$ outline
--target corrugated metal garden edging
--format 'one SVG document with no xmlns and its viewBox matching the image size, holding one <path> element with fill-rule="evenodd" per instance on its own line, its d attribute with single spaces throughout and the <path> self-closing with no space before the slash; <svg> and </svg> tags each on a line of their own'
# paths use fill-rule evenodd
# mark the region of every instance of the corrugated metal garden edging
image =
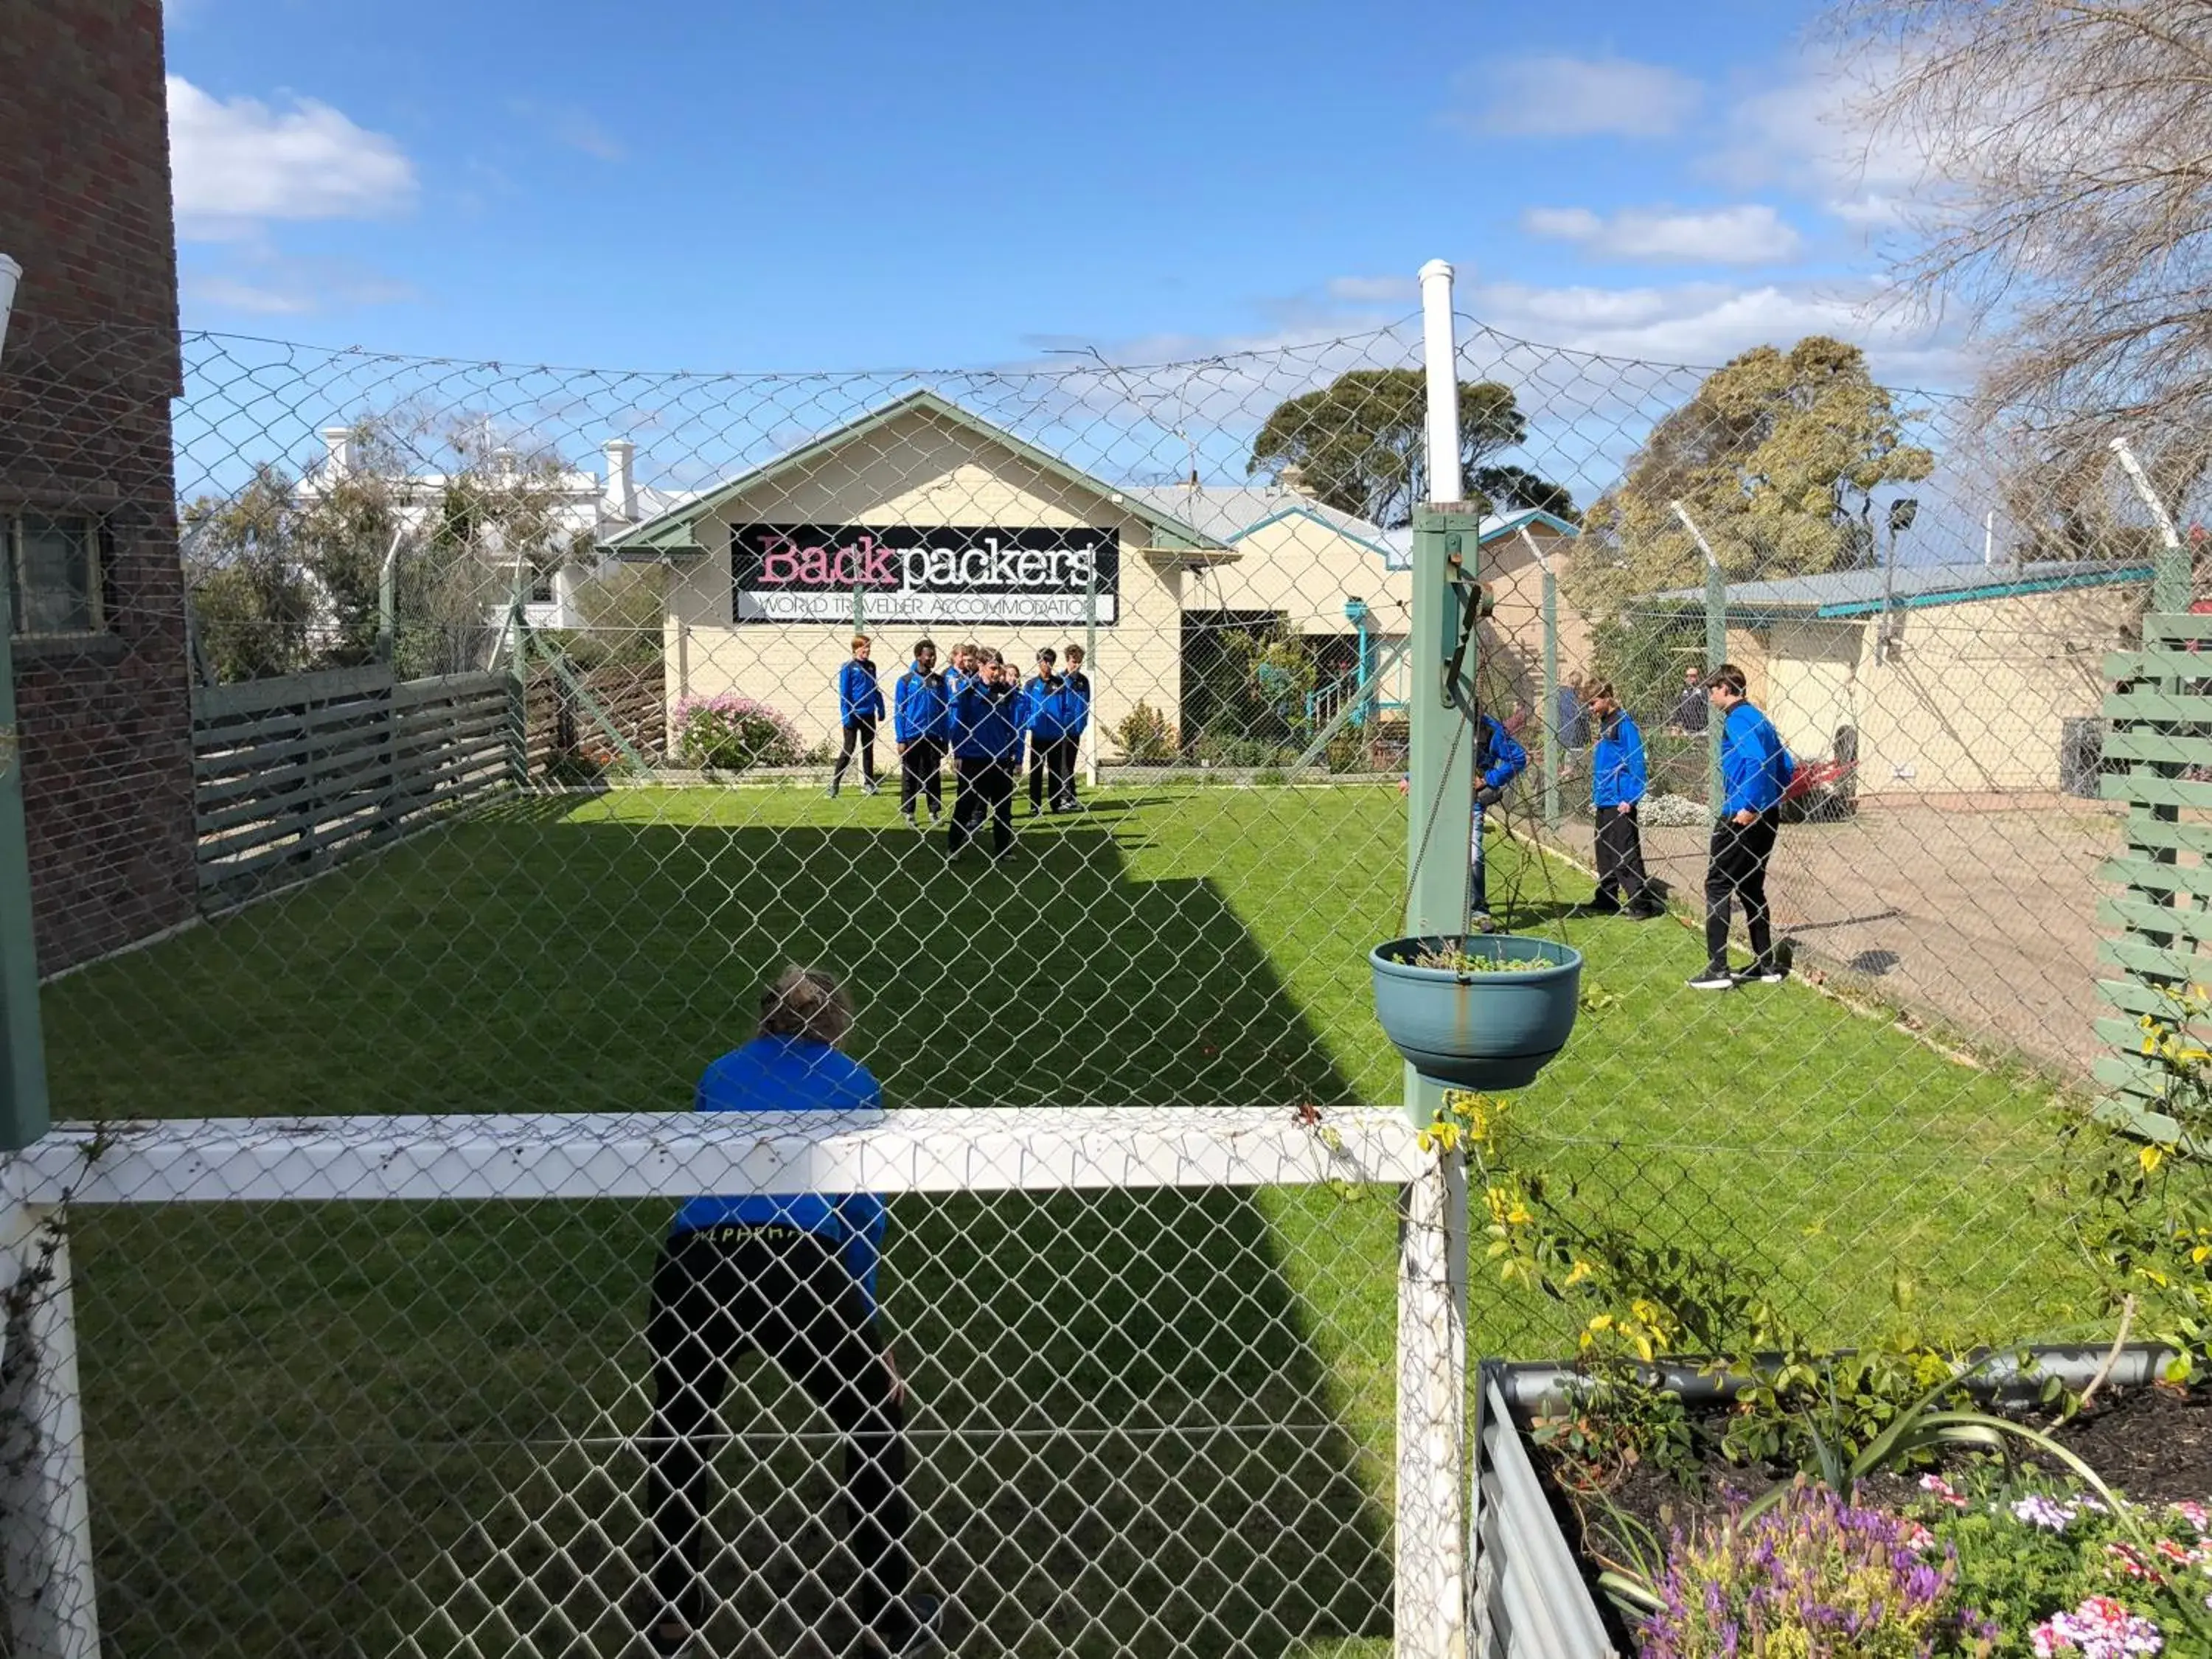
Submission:
<svg viewBox="0 0 2212 1659">
<path fill-rule="evenodd" d="M 1569 1544 L 1548 1504 L 1534 1466 L 1498 1385 L 1498 1362 L 1486 1362 L 1481 1370 L 1476 1451 L 1471 1625 L 1475 1659 L 1616 1659 L 1620 1658 Z"/>
</svg>

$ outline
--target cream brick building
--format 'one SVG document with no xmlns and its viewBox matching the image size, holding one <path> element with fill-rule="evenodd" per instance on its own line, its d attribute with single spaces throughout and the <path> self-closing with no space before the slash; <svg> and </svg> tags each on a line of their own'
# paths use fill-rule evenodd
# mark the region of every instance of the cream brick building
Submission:
<svg viewBox="0 0 2212 1659">
<path fill-rule="evenodd" d="M 885 694 L 923 636 L 945 652 L 963 638 L 998 647 L 1028 671 L 1036 648 L 1096 640 L 1091 666 L 1101 758 L 1116 758 L 1115 731 L 1140 702 L 1180 730 L 1224 719 L 1200 668 L 1228 633 L 1271 629 L 1302 640 L 1320 666 L 1312 706 L 1278 710 L 1286 722 L 1327 714 L 1355 682 L 1364 629 L 1371 697 L 1384 715 L 1401 703 L 1411 532 L 1385 531 L 1287 489 L 1127 486 L 1090 475 L 927 391 L 912 394 L 607 540 L 622 559 L 667 566 L 665 651 L 667 702 L 737 691 L 791 714 L 809 742 L 831 736 L 838 726 L 835 678 L 854 628 L 855 586 Z M 1563 545 L 1574 527 L 1547 514 L 1525 512 L 1486 523 L 1486 574 L 1501 584 L 1500 617 L 1534 620 L 1535 550 Z"/>
<path fill-rule="evenodd" d="M 1732 647 L 1745 631 L 1758 642 L 1754 691 L 1794 754 L 1808 758 L 1831 756 L 1840 728 L 1855 732 L 1862 795 L 2049 793 L 2062 787 L 2061 750 L 2070 721 L 2095 720 L 2106 690 L 2101 659 L 2139 623 L 2151 574 L 2147 567 L 2083 562 L 1993 568 L 1981 563 L 1844 573 L 1734 586 L 1726 599 Z M 1654 602 L 1687 610 L 1702 603 L 1702 589 L 1654 595 Z"/>
</svg>

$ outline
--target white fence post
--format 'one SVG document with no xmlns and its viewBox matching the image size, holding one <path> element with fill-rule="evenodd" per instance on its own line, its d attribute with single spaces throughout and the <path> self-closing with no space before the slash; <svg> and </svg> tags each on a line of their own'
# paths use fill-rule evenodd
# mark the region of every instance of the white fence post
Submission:
<svg viewBox="0 0 2212 1659">
<path fill-rule="evenodd" d="M 1455 1152 L 1440 1154 L 1432 1166 L 1401 1189 L 1395 1507 L 1395 1651 L 1397 1659 L 1467 1659 L 1468 1650 L 1466 1501 L 1467 1412 L 1465 1327 L 1468 1281 L 1468 1197 L 1464 1160 Z"/>
<path fill-rule="evenodd" d="M 63 1212 L 48 1206 L 22 1204 L 9 1198 L 0 1213 L 0 1304 L 6 1314 L 0 1338 L 0 1582 L 4 1582 L 10 1651 L 21 1659 L 98 1659 L 99 1639 L 90 1533 L 83 1419 L 79 1386 L 70 1256 Z"/>
</svg>

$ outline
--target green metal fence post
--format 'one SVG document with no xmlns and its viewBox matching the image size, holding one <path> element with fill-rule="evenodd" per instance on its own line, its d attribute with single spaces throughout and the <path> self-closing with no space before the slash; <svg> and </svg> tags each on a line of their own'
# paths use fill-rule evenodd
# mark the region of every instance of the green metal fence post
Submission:
<svg viewBox="0 0 2212 1659">
<path fill-rule="evenodd" d="M 1556 832 L 1561 822 L 1560 778 L 1564 733 L 1559 728 L 1559 626 L 1557 578 L 1548 559 L 1541 567 L 1541 611 L 1544 633 L 1542 729 L 1545 734 L 1543 757 L 1542 806 L 1546 830 Z"/>
<path fill-rule="evenodd" d="M 39 1001 L 39 988 L 22 780 L 21 744 L 13 686 L 12 622 L 7 582 L 0 580 L 0 1152 L 20 1151 L 46 1134 L 51 1121 Z"/>
<path fill-rule="evenodd" d="M 1726 580 L 1718 559 L 1681 501 L 1671 502 L 1672 512 L 1693 539 L 1705 562 L 1706 572 L 1705 615 L 1707 678 L 1727 658 L 1726 628 Z M 1723 797 L 1721 781 L 1721 732 L 1709 726 L 1707 775 L 1708 811 L 1717 817 Z"/>
<path fill-rule="evenodd" d="M 0 570 L 0 1152 L 19 1151 L 39 1140 L 50 1127 L 51 1116 L 43 1045 L 22 775 L 21 741 L 14 692 L 10 584 Z M 4 345 L 7 322 L 21 266 L 0 256 L 0 345 Z"/>
<path fill-rule="evenodd" d="M 1096 556 L 1095 551 L 1086 573 L 1085 592 L 1085 671 L 1092 686 L 1092 703 L 1085 734 L 1088 751 L 1085 787 L 1094 789 L 1097 787 L 1099 742 L 1097 712 L 1099 680 L 1097 661 L 1097 602 Z"/>
</svg>

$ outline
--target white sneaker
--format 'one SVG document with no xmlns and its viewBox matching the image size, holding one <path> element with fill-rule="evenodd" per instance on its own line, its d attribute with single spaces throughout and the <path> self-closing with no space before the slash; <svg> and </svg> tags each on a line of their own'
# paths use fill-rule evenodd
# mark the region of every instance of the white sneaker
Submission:
<svg viewBox="0 0 2212 1659">
<path fill-rule="evenodd" d="M 1722 991 L 1734 988 L 1738 982 L 1737 976 L 1724 969 L 1717 969 L 1710 967 L 1686 981 L 1689 988 L 1703 991 Z"/>
</svg>

